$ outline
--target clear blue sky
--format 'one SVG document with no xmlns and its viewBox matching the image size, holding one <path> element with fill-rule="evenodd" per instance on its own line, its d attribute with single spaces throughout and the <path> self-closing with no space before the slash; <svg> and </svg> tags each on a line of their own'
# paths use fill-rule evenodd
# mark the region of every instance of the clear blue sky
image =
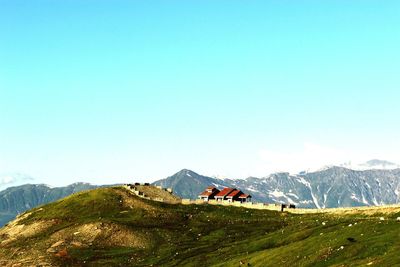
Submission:
<svg viewBox="0 0 400 267">
<path fill-rule="evenodd" d="M 237 178 L 252 175 L 262 176 L 277 170 L 307 168 L 334 161 L 361 160 L 377 157 L 400 162 L 400 104 L 400 3 L 396 1 L 277 1 L 73 1 L 39 1 L 0 0 L 0 173 L 20 172 L 27 173 L 49 184 L 65 184 L 76 181 L 87 181 L 95 183 L 109 183 L 130 180 L 153 180 L 170 175 L 182 168 L 189 168 L 207 175 L 221 175 Z"/>
</svg>

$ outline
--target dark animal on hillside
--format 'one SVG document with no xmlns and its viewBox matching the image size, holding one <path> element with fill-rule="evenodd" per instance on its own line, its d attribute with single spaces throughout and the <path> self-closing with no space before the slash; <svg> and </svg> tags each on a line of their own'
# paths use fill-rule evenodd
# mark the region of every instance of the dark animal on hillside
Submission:
<svg viewBox="0 0 400 267">
<path fill-rule="evenodd" d="M 281 212 L 285 211 L 284 210 L 284 208 L 287 208 L 287 205 L 285 204 L 281 204 Z"/>
</svg>

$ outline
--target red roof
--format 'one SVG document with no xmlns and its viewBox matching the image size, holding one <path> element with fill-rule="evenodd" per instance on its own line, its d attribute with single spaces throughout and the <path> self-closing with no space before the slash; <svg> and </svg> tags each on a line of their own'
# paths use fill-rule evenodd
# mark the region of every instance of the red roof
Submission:
<svg viewBox="0 0 400 267">
<path fill-rule="evenodd" d="M 233 198 L 239 194 L 243 193 L 239 190 L 235 189 L 230 193 L 230 194 L 225 197 L 229 198 Z"/>
<path fill-rule="evenodd" d="M 235 190 L 237 189 L 229 188 L 224 188 L 223 190 L 218 193 L 215 197 L 224 197 L 231 193 L 234 189 Z"/>
<path fill-rule="evenodd" d="M 201 197 L 208 197 L 225 198 L 223 197 L 230 198 L 236 198 L 234 197 L 242 198 L 246 198 L 251 197 L 250 195 L 246 194 L 245 194 L 241 191 L 235 188 L 231 188 L 227 187 L 220 191 L 214 187 L 213 186 L 209 186 L 206 190 L 199 195 Z"/>
<path fill-rule="evenodd" d="M 211 192 L 208 188 L 198 196 L 205 197 L 209 197 L 209 196 L 217 194 L 220 191 L 214 187 L 211 188 L 215 190 L 211 190 Z"/>
</svg>

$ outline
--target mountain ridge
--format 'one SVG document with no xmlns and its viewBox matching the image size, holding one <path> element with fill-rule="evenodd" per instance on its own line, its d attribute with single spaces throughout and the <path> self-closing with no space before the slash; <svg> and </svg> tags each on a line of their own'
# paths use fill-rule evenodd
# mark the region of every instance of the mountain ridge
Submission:
<svg viewBox="0 0 400 267">
<path fill-rule="evenodd" d="M 400 202 L 400 169 L 386 170 L 354 170 L 339 166 L 336 166 L 314 172 L 304 173 L 294 175 L 287 172 L 274 173 L 268 176 L 260 178 L 254 177 L 250 177 L 243 179 L 218 179 L 201 175 L 189 170 L 185 169 L 167 178 L 156 181 L 152 184 L 173 188 L 180 197 L 194 199 L 207 186 L 213 185 L 219 188 L 226 187 L 236 187 L 252 195 L 254 200 L 262 202 L 274 203 L 292 203 L 304 208 L 329 208 L 363 206 L 373 206 L 389 204 L 396 204 Z"/>
<path fill-rule="evenodd" d="M 188 169 L 184 169 L 164 179 L 158 180 L 152 184 L 172 188 L 177 195 L 183 198 L 195 199 L 204 188 L 211 185 L 221 188 L 226 187 L 235 187 L 252 195 L 254 201 L 270 203 L 291 203 L 302 208 L 327 208 L 383 205 L 400 203 L 400 169 L 376 170 L 355 170 L 340 166 L 334 166 L 315 172 L 304 172 L 296 174 L 285 172 L 274 173 L 264 177 L 249 177 L 242 179 L 219 178 L 202 175 Z M 0 227 L 14 218 L 18 214 L 36 206 L 48 203 L 82 190 L 92 189 L 100 186 L 83 183 L 75 183 L 65 187 L 52 187 L 42 184 L 38 185 L 32 184 L 10 187 L 0 192 Z"/>
</svg>

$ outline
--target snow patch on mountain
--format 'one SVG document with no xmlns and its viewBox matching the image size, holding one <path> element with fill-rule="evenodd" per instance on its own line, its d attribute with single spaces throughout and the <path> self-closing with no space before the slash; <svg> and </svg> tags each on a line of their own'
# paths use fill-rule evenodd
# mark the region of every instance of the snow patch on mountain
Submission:
<svg viewBox="0 0 400 267">
<path fill-rule="evenodd" d="M 309 182 L 304 179 L 304 178 L 300 176 L 298 177 L 297 177 L 299 182 L 305 185 L 310 188 L 311 187 Z"/>
<path fill-rule="evenodd" d="M 247 187 L 246 189 L 253 192 L 258 192 L 258 190 L 252 187 Z"/>
<path fill-rule="evenodd" d="M 360 202 L 360 199 L 354 194 L 356 193 L 352 193 L 350 197 L 350 198 L 359 202 Z"/>
<path fill-rule="evenodd" d="M 300 199 L 299 198 L 296 194 L 292 193 L 288 193 L 286 194 L 296 198 L 296 199 Z"/>
<path fill-rule="evenodd" d="M 367 204 L 365 205 L 370 205 L 370 204 L 366 199 L 363 193 L 362 194 L 362 203 Z"/>
<path fill-rule="evenodd" d="M 225 186 L 220 184 L 214 183 L 211 184 L 214 185 L 216 188 L 221 189 L 225 187 Z"/>
<path fill-rule="evenodd" d="M 279 198 L 281 197 L 285 197 L 285 194 L 277 189 L 276 188 L 273 192 L 269 192 L 269 195 Z"/>
</svg>

